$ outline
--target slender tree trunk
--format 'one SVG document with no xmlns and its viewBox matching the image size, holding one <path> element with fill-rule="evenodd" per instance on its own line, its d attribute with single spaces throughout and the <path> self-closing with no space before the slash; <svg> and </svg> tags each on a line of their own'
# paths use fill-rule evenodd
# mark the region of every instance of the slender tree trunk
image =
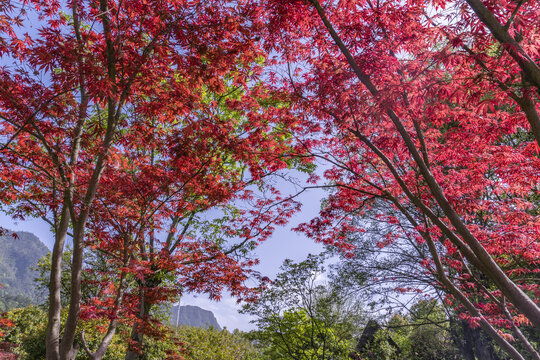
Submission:
<svg viewBox="0 0 540 360">
<path fill-rule="evenodd" d="M 136 323 L 133 326 L 130 338 L 130 343 L 128 349 L 126 353 L 125 360 L 143 360 L 143 355 L 142 351 L 145 349 L 143 347 L 144 333 L 141 328 L 140 324 Z M 144 295 L 141 304 L 141 310 L 139 316 L 140 321 L 145 321 L 150 315 L 152 304 L 149 303 Z"/>
<path fill-rule="evenodd" d="M 84 246 L 83 245 L 83 241 L 85 224 L 78 223 L 75 229 L 73 239 L 73 253 L 72 264 L 70 301 L 67 320 L 64 329 L 64 334 L 62 343 L 60 345 L 60 360 L 74 360 L 77 354 L 79 348 L 74 345 L 75 335 L 80 313 L 81 293 L 82 267 Z"/>
<path fill-rule="evenodd" d="M 450 331 L 454 342 L 460 350 L 461 353 L 466 360 L 476 360 L 474 354 L 472 339 L 468 336 L 467 332 L 469 329 L 468 325 L 465 321 L 461 321 L 457 322 L 451 318 L 450 320 L 451 326 Z M 463 335 L 458 332 L 457 329 L 458 325 L 463 330 Z"/>
<path fill-rule="evenodd" d="M 473 330 L 469 325 L 466 320 L 462 320 L 461 323 L 462 328 L 463 332 L 463 337 L 465 345 L 465 351 L 467 360 L 476 360 L 475 351 L 475 344 L 476 340 L 474 336 Z"/>
<path fill-rule="evenodd" d="M 501 360 L 496 354 L 492 344 L 480 328 L 475 329 L 471 328 L 466 320 L 459 321 L 463 332 L 463 339 L 464 347 L 463 345 L 462 353 L 467 360 L 474 360 L 478 359 L 487 360 Z"/>
<path fill-rule="evenodd" d="M 491 343 L 490 339 L 485 336 L 480 328 L 472 329 L 469 326 L 470 334 L 472 338 L 474 346 L 474 350 L 477 359 L 494 360 L 501 360 L 496 354 L 492 343 Z"/>
<path fill-rule="evenodd" d="M 527 80 L 540 92 L 540 67 L 535 62 L 524 50 L 521 46 L 509 33 L 507 27 L 502 25 L 491 11 L 484 4 L 481 0 L 465 0 L 473 10 L 484 25 L 488 28 L 491 33 L 521 68 Z"/>
<path fill-rule="evenodd" d="M 100 155 L 88 186 L 87 192 L 83 204 L 83 208 L 77 221 L 74 226 L 73 247 L 70 300 L 68 315 L 64 329 L 64 334 L 63 341 L 60 346 L 60 360 L 73 360 L 78 350 L 78 346 L 74 346 L 75 334 L 79 319 L 81 297 L 82 299 L 81 289 L 82 271 L 84 247 L 84 237 L 90 209 L 98 187 L 101 176 L 105 167 L 105 158 L 112 141 L 112 136 L 113 130 L 108 130 L 104 143 L 105 151 Z"/>
<path fill-rule="evenodd" d="M 48 320 L 46 338 L 46 360 L 59 360 L 60 356 L 59 349 L 60 339 L 59 339 L 61 323 L 61 288 L 62 256 L 70 218 L 67 204 L 64 204 L 61 214 L 59 224 L 55 236 L 55 241 L 52 254 L 50 279 L 49 286 L 49 301 Z"/>
</svg>

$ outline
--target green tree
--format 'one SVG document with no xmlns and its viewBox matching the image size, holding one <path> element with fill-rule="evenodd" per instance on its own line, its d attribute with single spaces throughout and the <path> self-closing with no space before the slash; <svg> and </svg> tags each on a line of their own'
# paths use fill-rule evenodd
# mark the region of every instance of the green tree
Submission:
<svg viewBox="0 0 540 360">
<path fill-rule="evenodd" d="M 270 320 L 278 327 L 276 328 L 268 328 L 262 331 L 255 331 L 251 333 L 252 338 L 258 340 L 260 344 L 264 344 L 268 347 L 263 348 L 263 352 L 268 359 L 347 359 L 352 345 L 350 337 L 344 336 L 343 330 L 339 325 L 333 326 L 328 326 L 323 319 L 317 318 L 311 318 L 306 309 L 298 308 L 300 309 L 285 310 L 281 316 L 276 316 Z"/>
<path fill-rule="evenodd" d="M 266 288 L 262 290 L 258 301 L 245 306 L 243 312 L 248 313 L 257 317 L 254 321 L 259 329 L 250 333 L 250 337 L 261 347 L 264 354 L 271 359 L 293 359 L 297 360 L 306 359 L 347 359 L 349 352 L 353 349 L 355 334 L 361 318 L 361 312 L 359 304 L 348 299 L 341 293 L 328 284 L 318 280 L 325 270 L 322 265 L 323 257 L 310 255 L 304 262 L 294 263 L 290 260 L 286 260 L 282 266 L 282 271 L 274 282 Z"/>
<path fill-rule="evenodd" d="M 450 327 L 450 323 L 444 310 L 436 300 L 419 300 L 411 306 L 408 315 L 393 314 L 383 327 L 373 321 L 369 323 L 376 324 L 374 331 L 367 337 L 363 334 L 357 346 L 356 352 L 360 359 L 393 360 L 403 359 L 412 360 L 446 360 L 461 359 L 460 350 L 453 341 Z"/>
<path fill-rule="evenodd" d="M 106 258 L 96 251 L 87 251 L 86 258 L 83 267 L 81 287 L 82 299 L 83 302 L 93 297 L 98 297 L 100 294 L 100 274 L 104 274 L 111 270 L 112 265 L 107 263 Z M 68 247 L 63 251 L 62 269 L 61 274 L 60 289 L 61 301 L 63 307 L 69 305 L 69 295 L 71 287 L 71 270 L 72 272 L 71 260 L 73 253 L 72 249 Z M 46 294 L 49 286 L 49 277 L 51 266 L 51 253 L 47 253 L 46 255 L 39 259 L 35 268 L 33 268 L 35 276 L 34 281 L 37 291 Z M 43 296 L 42 305 L 48 305 L 48 298 Z"/>
</svg>

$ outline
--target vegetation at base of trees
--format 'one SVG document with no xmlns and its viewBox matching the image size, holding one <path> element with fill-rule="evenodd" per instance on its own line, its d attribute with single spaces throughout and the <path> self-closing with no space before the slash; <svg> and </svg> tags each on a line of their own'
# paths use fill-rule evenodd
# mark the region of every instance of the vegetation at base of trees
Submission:
<svg viewBox="0 0 540 360">
<path fill-rule="evenodd" d="M 275 281 L 262 290 L 259 301 L 245 306 L 243 312 L 254 315 L 257 329 L 246 334 L 268 359 L 330 359 L 347 359 L 351 356 L 361 359 L 386 360 L 402 359 L 423 360 L 455 360 L 480 358 L 487 353 L 500 354 L 500 349 L 481 333 L 479 329 L 470 329 L 467 322 L 456 321 L 456 315 L 436 300 L 417 299 L 410 307 L 394 308 L 384 316 L 386 302 L 381 302 L 377 305 L 366 306 L 361 302 L 370 296 L 360 297 L 343 286 L 346 282 L 336 285 L 336 277 L 331 277 L 335 281 L 322 280 L 324 255 L 310 257 L 299 264 L 286 259 Z M 379 316 L 369 321 L 370 314 Z M 466 357 L 469 353 L 473 353 L 472 358 Z"/>
<path fill-rule="evenodd" d="M 159 339 L 145 338 L 143 359 L 147 360 L 160 359 L 181 359 L 173 353 L 180 352 L 185 360 L 263 360 L 258 351 L 245 336 L 245 335 L 237 330 L 231 332 L 224 330 L 208 329 L 183 326 L 176 328 L 167 328 Z M 45 358 L 46 312 L 35 305 L 23 308 L 13 309 L 5 314 L 4 318 L 13 322 L 13 326 L 6 330 L 0 340 L 14 344 L 13 352 L 26 360 L 41 360 Z M 103 359 L 108 360 L 121 360 L 125 358 L 129 336 L 129 328 L 124 326 L 120 329 L 119 334 L 109 347 Z M 88 320 L 83 322 L 80 331 L 84 330 L 87 343 L 90 348 L 98 345 L 106 324 L 104 320 Z M 81 351 L 75 359 L 80 360 L 89 360 L 88 355 Z M 65 319 L 65 314 L 61 317 Z"/>
<path fill-rule="evenodd" d="M 362 345 L 361 350 L 358 343 L 355 352 L 361 359 L 379 359 L 383 360 L 398 359 L 425 360 L 453 360 L 464 359 L 459 349 L 455 344 L 450 332 L 450 325 L 446 314 L 436 301 L 430 301 L 420 300 L 411 307 L 411 311 L 406 315 L 398 314 L 392 315 L 382 326 L 378 325 L 375 331 Z"/>
<path fill-rule="evenodd" d="M 194 327 L 182 326 L 175 329 L 177 338 L 182 342 L 185 352 L 182 354 L 186 360 L 230 360 L 234 359 L 243 360 L 264 360 L 260 353 L 250 341 L 246 339 L 245 334 L 236 330 L 231 333 L 225 329 L 219 330 L 212 328 L 207 329 Z"/>
</svg>

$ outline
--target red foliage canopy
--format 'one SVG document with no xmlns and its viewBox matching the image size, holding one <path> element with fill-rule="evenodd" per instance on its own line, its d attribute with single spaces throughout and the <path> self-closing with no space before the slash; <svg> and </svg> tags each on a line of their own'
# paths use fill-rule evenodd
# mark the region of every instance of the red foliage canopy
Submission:
<svg viewBox="0 0 540 360">
<path fill-rule="evenodd" d="M 538 100 L 540 88 L 537 81 L 540 44 L 538 18 L 540 9 L 537 2 L 487 1 L 448 2 L 444 1 L 275 1 L 267 2 L 269 32 L 264 45 L 280 54 L 290 74 L 283 84 L 295 97 L 313 132 L 305 141 L 316 156 L 328 162 L 331 167 L 323 175 L 334 189 L 318 218 L 298 228 L 315 239 L 350 251 L 349 235 L 363 230 L 359 219 L 377 203 L 384 202 L 401 216 L 381 216 L 380 221 L 399 224 L 431 252 L 432 259 L 422 261 L 454 298 L 515 358 L 524 358 L 492 327 L 501 325 L 500 317 L 512 325 L 526 319 L 540 328 L 539 286 L 536 281 L 540 256 L 540 219 L 538 209 L 538 183 L 540 164 L 538 153 Z M 404 233 L 397 233 L 380 242 L 382 246 L 402 237 Z M 492 306 L 473 303 L 479 293 L 481 298 Z M 488 279 L 488 287 L 477 280 L 478 273 Z"/>
</svg>

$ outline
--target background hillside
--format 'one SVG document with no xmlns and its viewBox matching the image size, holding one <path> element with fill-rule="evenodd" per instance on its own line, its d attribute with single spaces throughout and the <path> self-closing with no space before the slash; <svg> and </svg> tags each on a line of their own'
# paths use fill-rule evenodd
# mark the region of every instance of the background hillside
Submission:
<svg viewBox="0 0 540 360">
<path fill-rule="evenodd" d="M 0 283 L 4 287 L 0 289 L 0 311 L 5 311 L 11 308 L 29 305 L 31 303 L 39 302 L 42 295 L 37 292 L 33 280 L 37 274 L 31 269 L 36 266 L 39 259 L 49 252 L 48 248 L 33 234 L 28 232 L 16 232 L 14 237 L 13 232 L 9 231 L 0 237 Z"/>
</svg>

